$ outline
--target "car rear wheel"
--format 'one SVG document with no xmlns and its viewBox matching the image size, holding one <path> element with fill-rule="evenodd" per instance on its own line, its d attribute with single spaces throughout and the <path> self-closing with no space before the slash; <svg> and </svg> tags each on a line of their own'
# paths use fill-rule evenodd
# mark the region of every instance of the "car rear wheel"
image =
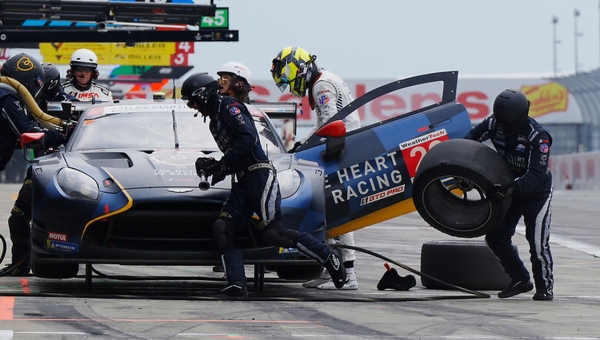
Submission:
<svg viewBox="0 0 600 340">
<path fill-rule="evenodd" d="M 438 144 L 425 154 L 419 166 L 413 182 L 413 201 L 417 210 L 423 219 L 439 231 L 452 236 L 467 238 L 478 237 L 484 235 L 498 226 L 506 213 L 512 200 L 512 196 L 502 200 L 489 199 L 487 193 L 493 190 L 494 184 L 506 184 L 513 179 L 507 163 L 500 155 L 486 145 L 474 141 L 463 139 L 453 139 Z"/>
</svg>

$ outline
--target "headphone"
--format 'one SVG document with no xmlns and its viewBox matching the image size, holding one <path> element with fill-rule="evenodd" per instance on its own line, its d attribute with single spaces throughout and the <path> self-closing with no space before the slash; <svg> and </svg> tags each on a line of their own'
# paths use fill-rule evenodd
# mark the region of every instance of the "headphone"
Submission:
<svg viewBox="0 0 600 340">
<path fill-rule="evenodd" d="M 251 86 L 245 82 L 241 80 L 237 80 L 233 86 L 233 90 L 236 91 L 248 90 L 249 91 L 251 90 Z"/>
</svg>

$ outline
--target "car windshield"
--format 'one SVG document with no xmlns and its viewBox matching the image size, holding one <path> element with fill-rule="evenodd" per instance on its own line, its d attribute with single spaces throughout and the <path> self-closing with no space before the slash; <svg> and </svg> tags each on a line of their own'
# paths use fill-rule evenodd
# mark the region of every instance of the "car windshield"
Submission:
<svg viewBox="0 0 600 340">
<path fill-rule="evenodd" d="M 71 146 L 71 151 L 79 151 L 101 149 L 132 148 L 149 150 L 156 149 L 173 148 L 175 144 L 172 110 L 174 109 L 177 125 L 179 148 L 207 150 L 216 150 L 217 146 L 209 130 L 209 124 L 200 116 L 194 118 L 195 111 L 188 108 L 183 104 L 141 104 L 135 105 L 103 106 L 90 109 L 79 124 Z M 278 138 L 273 132 L 267 120 L 263 117 L 254 116 L 256 126 L 264 149 L 270 154 L 282 152 Z"/>
</svg>

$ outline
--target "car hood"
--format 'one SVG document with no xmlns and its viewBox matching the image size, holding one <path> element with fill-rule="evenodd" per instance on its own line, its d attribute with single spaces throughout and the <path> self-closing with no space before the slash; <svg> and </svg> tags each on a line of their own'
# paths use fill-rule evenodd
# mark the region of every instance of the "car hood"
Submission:
<svg viewBox="0 0 600 340">
<path fill-rule="evenodd" d="M 69 167 L 79 170 L 95 178 L 100 183 L 109 176 L 116 181 L 125 189 L 157 187 L 197 187 L 201 179 L 196 175 L 195 162 L 198 157 L 206 156 L 201 152 L 193 150 L 174 150 L 154 150 L 150 151 L 130 150 L 119 150 L 84 152 L 69 152 L 64 155 L 65 160 Z"/>
</svg>

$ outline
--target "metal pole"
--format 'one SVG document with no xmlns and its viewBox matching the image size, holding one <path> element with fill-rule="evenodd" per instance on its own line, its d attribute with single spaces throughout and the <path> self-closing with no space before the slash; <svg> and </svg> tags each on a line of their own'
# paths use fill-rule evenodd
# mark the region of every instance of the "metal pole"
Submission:
<svg viewBox="0 0 600 340">
<path fill-rule="evenodd" d="M 574 42 L 575 62 L 575 74 L 579 74 L 578 49 L 578 38 L 580 35 L 578 31 L 577 24 L 578 16 L 579 18 L 580 13 L 576 8 L 574 11 Z"/>
<path fill-rule="evenodd" d="M 559 41 L 557 40 L 556 35 L 557 30 L 556 26 L 558 22 L 558 19 L 555 15 L 552 20 L 553 26 L 553 65 L 554 75 L 556 78 L 557 74 L 557 45 Z"/>
</svg>

